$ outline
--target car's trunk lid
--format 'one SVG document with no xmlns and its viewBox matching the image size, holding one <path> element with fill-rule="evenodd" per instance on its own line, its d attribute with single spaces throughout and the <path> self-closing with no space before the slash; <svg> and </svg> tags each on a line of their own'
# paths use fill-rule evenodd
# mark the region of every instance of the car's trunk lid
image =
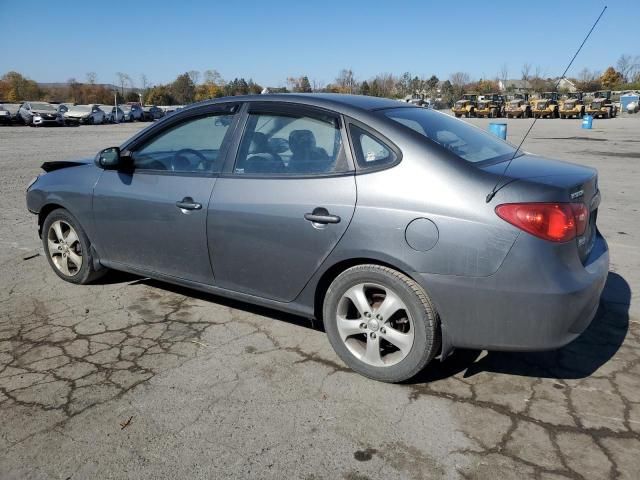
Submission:
<svg viewBox="0 0 640 480">
<path fill-rule="evenodd" d="M 514 159 L 499 185 L 512 185 L 521 180 L 525 181 L 530 184 L 538 184 L 558 191 L 553 199 L 523 198 L 522 201 L 550 201 L 580 203 L 584 203 L 589 213 L 589 217 L 586 229 L 583 235 L 578 236 L 575 240 L 579 255 L 582 261 L 585 262 L 594 244 L 596 235 L 596 223 L 600 198 L 598 183 L 597 170 L 588 167 L 528 154 L 525 154 Z M 506 163 L 502 162 L 496 164 L 480 167 L 485 171 L 501 175 L 504 171 Z"/>
</svg>

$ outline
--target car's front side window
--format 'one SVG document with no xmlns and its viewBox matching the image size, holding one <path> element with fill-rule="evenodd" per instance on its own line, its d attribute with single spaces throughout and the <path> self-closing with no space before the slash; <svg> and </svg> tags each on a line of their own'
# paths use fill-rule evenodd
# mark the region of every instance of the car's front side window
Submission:
<svg viewBox="0 0 640 480">
<path fill-rule="evenodd" d="M 268 113 L 250 113 L 240 146 L 234 170 L 235 174 L 248 175 L 274 175 L 295 176 L 322 175 L 345 172 L 349 170 L 342 138 L 339 117 L 331 114 L 313 113 L 270 112 Z"/>
<path fill-rule="evenodd" d="M 223 142 L 233 118 L 233 114 L 224 113 L 190 118 L 156 136 L 133 153 L 134 170 L 147 170 L 196 173 L 219 172 L 222 160 L 219 155 Z"/>
</svg>

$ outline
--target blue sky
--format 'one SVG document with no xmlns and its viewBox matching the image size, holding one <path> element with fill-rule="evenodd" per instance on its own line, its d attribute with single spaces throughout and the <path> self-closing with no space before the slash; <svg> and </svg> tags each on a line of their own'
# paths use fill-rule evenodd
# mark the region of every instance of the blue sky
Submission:
<svg viewBox="0 0 640 480">
<path fill-rule="evenodd" d="M 73 76 L 83 82 L 86 72 L 96 71 L 99 83 L 115 83 L 117 71 L 128 73 L 137 84 L 143 72 L 153 84 L 171 81 L 177 74 L 190 70 L 217 69 L 226 80 L 238 76 L 271 86 L 284 85 L 288 76 L 308 75 L 310 79 L 329 84 L 341 68 L 350 67 L 360 81 L 381 72 L 403 73 L 407 71 L 419 76 L 435 74 L 445 80 L 454 71 L 466 71 L 474 78 L 494 78 L 503 64 L 507 63 L 511 78 L 518 78 L 524 61 L 539 67 L 546 77 L 560 74 L 605 3 L 598 1 L 546 1 L 525 2 L 494 0 L 489 2 L 467 1 L 347 1 L 322 0 L 221 2 L 215 1 L 80 1 L 0 0 L 0 24 L 3 28 L 0 49 L 0 74 L 13 69 L 41 82 L 65 81 Z M 576 75 L 581 68 L 602 69 L 613 64 L 622 53 L 640 55 L 640 5 L 637 0 L 611 0 L 604 17 L 569 73 Z"/>
</svg>

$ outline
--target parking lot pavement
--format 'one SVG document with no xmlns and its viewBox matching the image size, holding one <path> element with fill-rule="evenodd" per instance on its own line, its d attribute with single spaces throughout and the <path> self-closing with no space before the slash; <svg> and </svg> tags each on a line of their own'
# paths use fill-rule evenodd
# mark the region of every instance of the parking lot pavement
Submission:
<svg viewBox="0 0 640 480">
<path fill-rule="evenodd" d="M 443 363 L 433 362 L 416 381 L 401 386 L 375 383 L 349 371 L 333 353 L 323 333 L 310 321 L 123 274 L 112 274 L 93 286 L 75 286 L 58 280 L 41 253 L 34 220 L 24 206 L 24 187 L 43 161 L 91 156 L 100 148 L 120 143 L 144 125 L 139 124 L 40 129 L 21 127 L 0 128 L 0 191 L 3 202 L 0 221 L 0 478 L 271 478 L 275 479 L 512 478 L 638 478 L 640 463 L 640 318 L 636 293 L 640 285 L 640 190 L 640 117 L 595 121 L 593 131 L 581 130 L 577 120 L 540 120 L 525 145 L 526 150 L 598 167 L 603 198 L 597 221 L 611 248 L 611 271 L 600 311 L 586 333 L 569 345 L 555 352 L 524 354 L 457 351 Z M 518 142 L 530 121 L 508 120 L 509 140 Z M 470 119 L 484 129 L 490 120 Z"/>
</svg>

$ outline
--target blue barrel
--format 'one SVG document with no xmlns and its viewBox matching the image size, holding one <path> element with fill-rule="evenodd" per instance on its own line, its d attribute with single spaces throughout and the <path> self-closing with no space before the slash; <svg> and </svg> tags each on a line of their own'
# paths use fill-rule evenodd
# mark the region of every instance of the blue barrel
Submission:
<svg viewBox="0 0 640 480">
<path fill-rule="evenodd" d="M 489 126 L 489 132 L 504 140 L 506 140 L 507 134 L 507 124 L 503 123 L 490 123 Z"/>
<path fill-rule="evenodd" d="M 583 116 L 582 125 L 582 129 L 592 129 L 593 120 L 593 116 L 589 115 L 585 115 Z"/>
</svg>

